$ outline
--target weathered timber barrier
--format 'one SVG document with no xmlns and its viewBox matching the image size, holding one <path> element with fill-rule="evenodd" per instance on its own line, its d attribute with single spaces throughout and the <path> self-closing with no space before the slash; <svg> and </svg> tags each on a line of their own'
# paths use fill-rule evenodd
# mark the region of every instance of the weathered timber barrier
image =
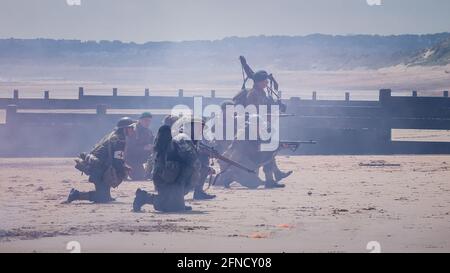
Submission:
<svg viewBox="0 0 450 273">
<path fill-rule="evenodd" d="M 301 154 L 450 154 L 450 142 L 408 142 L 392 141 L 391 133 L 392 129 L 450 130 L 450 100 L 445 90 L 442 97 L 419 97 L 415 91 L 411 97 L 395 97 L 388 88 L 379 91 L 379 101 L 351 101 L 349 92 L 345 94 L 345 100 L 318 100 L 315 92 L 310 100 L 293 97 L 284 101 L 288 107 L 287 112 L 296 116 L 280 118 L 280 135 L 282 140 L 317 140 L 319 144 L 302 146 L 297 152 Z M 176 105 L 183 104 L 192 108 L 194 97 L 185 97 L 181 89 L 176 97 L 150 96 L 150 90 L 145 90 L 144 96 L 119 96 L 117 90 L 113 90 L 113 96 L 87 96 L 80 87 L 78 99 L 70 100 L 51 99 L 48 92 L 43 99 L 21 99 L 17 90 L 12 99 L 0 99 L 0 106 L 6 109 L 6 124 L 0 126 L 0 137 L 5 140 L 0 146 L 0 156 L 73 156 L 80 152 L 89 150 L 99 138 L 112 129 L 119 118 L 126 115 L 137 119 L 137 115 L 117 114 L 107 113 L 107 109 L 170 109 Z M 72 113 L 56 113 L 20 112 L 27 109 L 96 109 L 96 114 Z M 211 97 L 203 98 L 203 105 L 219 104 L 227 98 L 216 98 L 215 92 L 211 91 Z M 164 115 L 154 115 L 152 128 L 155 132 L 160 125 Z"/>
</svg>

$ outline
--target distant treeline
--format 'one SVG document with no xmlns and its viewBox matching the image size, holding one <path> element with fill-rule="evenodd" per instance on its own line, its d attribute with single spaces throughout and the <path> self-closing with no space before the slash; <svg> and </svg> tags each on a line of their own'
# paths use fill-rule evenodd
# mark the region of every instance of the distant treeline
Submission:
<svg viewBox="0 0 450 273">
<path fill-rule="evenodd" d="M 369 68 L 378 68 L 401 64 L 440 65 L 450 64 L 450 33 L 438 33 L 440 34 L 387 36 L 367 35 L 337 36 L 317 34 L 305 36 L 259 36 L 243 38 L 233 37 L 212 41 L 160 42 L 149 42 L 144 44 L 126 43 L 119 41 L 91 41 L 40 39 L 0 39 L 0 63 L 4 65 L 50 65 L 55 64 L 62 65 L 99 66 L 143 66 L 173 68 L 211 68 L 230 65 L 235 67 L 238 55 L 247 55 L 255 66 L 271 63 L 274 68 L 289 70 L 327 70 Z"/>
</svg>

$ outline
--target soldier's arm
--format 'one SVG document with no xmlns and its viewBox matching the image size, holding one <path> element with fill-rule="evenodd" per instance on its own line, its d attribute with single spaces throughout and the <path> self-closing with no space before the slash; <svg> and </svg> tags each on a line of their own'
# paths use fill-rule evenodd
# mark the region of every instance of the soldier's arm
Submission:
<svg viewBox="0 0 450 273">
<path fill-rule="evenodd" d="M 123 168 L 125 165 L 125 142 L 123 141 L 116 141 L 112 143 L 112 151 L 113 163 L 114 167 Z"/>
</svg>

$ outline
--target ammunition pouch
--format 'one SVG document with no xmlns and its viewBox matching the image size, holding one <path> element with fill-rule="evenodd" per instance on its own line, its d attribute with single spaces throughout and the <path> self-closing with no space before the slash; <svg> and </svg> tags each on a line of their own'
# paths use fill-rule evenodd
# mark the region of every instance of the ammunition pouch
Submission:
<svg viewBox="0 0 450 273">
<path fill-rule="evenodd" d="M 122 182 L 124 178 L 125 177 L 120 177 L 120 176 L 114 167 L 112 165 L 107 168 L 102 177 L 103 183 L 105 183 L 111 187 L 113 188 L 117 188 Z"/>
<path fill-rule="evenodd" d="M 81 153 L 78 158 L 75 159 L 75 168 L 83 173 L 90 176 L 94 168 L 98 166 L 99 161 L 98 158 L 91 154 Z"/>
<path fill-rule="evenodd" d="M 157 176 L 161 179 L 163 183 L 168 184 L 172 184 L 176 182 L 181 172 L 182 167 L 180 162 L 174 161 L 167 161 L 163 162 L 156 162 L 153 172 L 153 176 Z"/>
</svg>

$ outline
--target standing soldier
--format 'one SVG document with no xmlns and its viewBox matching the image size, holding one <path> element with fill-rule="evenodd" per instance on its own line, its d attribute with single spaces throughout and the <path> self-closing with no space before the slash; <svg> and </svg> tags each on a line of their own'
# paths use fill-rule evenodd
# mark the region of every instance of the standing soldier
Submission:
<svg viewBox="0 0 450 273">
<path fill-rule="evenodd" d="M 293 173 L 292 171 L 286 172 L 282 172 L 278 167 L 275 160 L 275 153 L 265 152 L 259 151 L 259 141 L 243 141 L 235 140 L 231 145 L 227 144 L 229 151 L 225 154 L 241 163 L 248 166 L 253 163 L 255 167 L 262 166 L 265 176 L 265 180 L 263 183 L 266 188 L 275 188 L 284 187 L 284 185 L 277 182 Z M 242 106 L 255 105 L 257 108 L 261 105 L 270 105 L 275 104 L 274 100 L 271 97 L 267 96 L 265 90 L 268 86 L 269 74 L 265 71 L 259 71 L 255 73 L 251 72 L 252 73 L 251 77 L 254 82 L 253 88 L 249 90 L 243 88 L 233 99 L 233 103 L 236 105 L 244 105 Z M 251 179 L 249 178 L 253 174 L 244 174 L 242 171 L 238 176 L 235 172 L 234 168 L 232 168 L 225 173 L 224 173 L 218 181 L 222 181 L 226 187 L 231 180 L 232 182 L 231 176 L 239 178 L 243 185 L 252 188 L 258 187 L 262 181 L 255 177 Z M 222 110 L 227 106 L 223 105 Z"/>
<path fill-rule="evenodd" d="M 267 88 L 268 84 L 269 74 L 265 71 L 258 71 L 253 75 L 254 85 L 252 89 L 248 92 L 246 100 L 246 105 L 252 104 L 257 106 L 264 105 L 270 105 L 275 104 L 274 100 L 270 97 L 266 95 L 265 89 Z M 263 165 L 263 171 L 265 175 L 266 181 L 266 187 L 272 188 L 273 187 L 284 187 L 284 185 L 276 183 L 279 181 L 288 176 L 292 174 L 292 171 L 282 172 L 278 167 L 275 160 L 275 155 L 274 153 L 272 160 Z"/>
<path fill-rule="evenodd" d="M 95 183 L 95 191 L 85 192 L 81 192 L 75 189 L 71 190 L 65 203 L 70 203 L 76 200 L 85 200 L 97 203 L 105 203 L 114 201 L 110 193 L 111 187 L 117 187 L 128 175 L 130 169 L 126 164 L 124 160 L 124 155 L 126 138 L 134 134 L 133 120 L 127 117 L 119 120 L 114 131 L 104 137 L 94 148 L 89 154 L 81 154 L 77 161 L 76 168 L 89 175 L 89 182 Z"/>
<path fill-rule="evenodd" d="M 133 180 L 146 180 L 146 172 L 144 169 L 144 164 L 151 155 L 153 150 L 153 146 L 154 138 L 153 134 L 149 128 L 151 124 L 152 118 L 152 114 L 149 112 L 145 112 L 140 115 L 138 122 L 134 124 L 135 134 L 127 138 L 127 144 L 126 148 L 125 157 L 127 163 L 132 169 L 130 172 L 130 178 Z"/>
</svg>

